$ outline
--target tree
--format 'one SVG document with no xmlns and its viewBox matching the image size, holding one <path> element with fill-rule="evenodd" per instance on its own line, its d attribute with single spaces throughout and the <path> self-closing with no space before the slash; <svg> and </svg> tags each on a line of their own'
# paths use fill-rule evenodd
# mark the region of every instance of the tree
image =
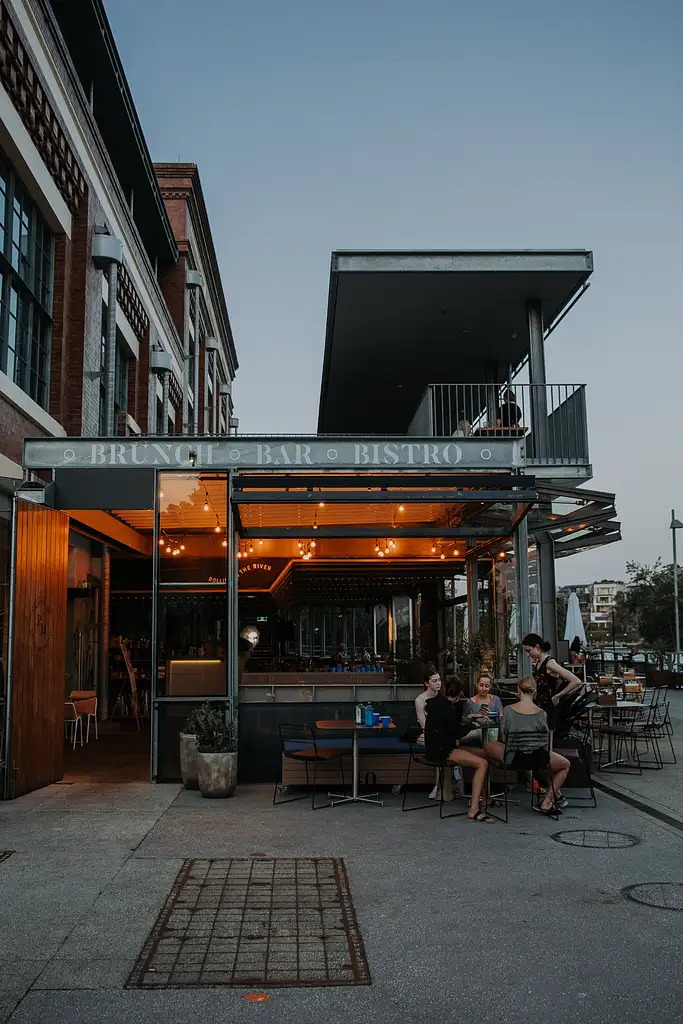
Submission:
<svg viewBox="0 0 683 1024">
<path fill-rule="evenodd" d="M 627 611 L 635 617 L 640 638 L 657 653 L 659 660 L 659 668 L 663 668 L 665 652 L 673 650 L 675 643 L 675 628 L 673 580 L 673 565 L 664 566 L 659 558 L 654 565 L 650 566 L 634 562 L 627 563 L 627 571 L 630 581 L 630 586 L 625 596 L 625 606 Z"/>
</svg>

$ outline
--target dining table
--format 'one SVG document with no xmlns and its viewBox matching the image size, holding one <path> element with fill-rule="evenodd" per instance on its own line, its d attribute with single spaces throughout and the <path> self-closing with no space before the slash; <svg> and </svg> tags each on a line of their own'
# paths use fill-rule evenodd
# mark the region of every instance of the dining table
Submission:
<svg viewBox="0 0 683 1024">
<path fill-rule="evenodd" d="M 614 703 L 601 705 L 597 704 L 590 708 L 589 712 L 591 732 L 593 728 L 593 716 L 596 711 L 607 712 L 607 721 L 608 727 L 614 726 L 614 712 L 643 712 L 643 704 L 636 701 L 618 700 Z M 613 760 L 613 736 L 608 732 L 608 761 L 599 765 L 600 769 L 616 765 L 626 763 L 622 760 L 618 761 Z"/>
<path fill-rule="evenodd" d="M 372 803 L 383 807 L 383 800 L 380 799 L 379 792 L 360 795 L 359 762 L 359 737 L 365 735 L 375 738 L 385 736 L 390 737 L 397 729 L 393 722 L 387 726 L 379 725 L 367 726 L 357 723 L 353 720 L 342 720 L 332 719 L 316 721 L 316 728 L 322 731 L 337 731 L 351 734 L 353 768 L 352 795 L 329 793 L 328 796 L 332 806 L 347 803 Z"/>
</svg>

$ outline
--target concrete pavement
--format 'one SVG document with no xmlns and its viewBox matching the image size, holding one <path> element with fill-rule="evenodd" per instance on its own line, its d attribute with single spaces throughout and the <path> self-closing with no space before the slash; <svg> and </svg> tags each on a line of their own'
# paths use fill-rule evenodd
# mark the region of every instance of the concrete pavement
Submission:
<svg viewBox="0 0 683 1024">
<path fill-rule="evenodd" d="M 389 797 L 384 808 L 356 805 L 311 813 L 305 801 L 273 809 L 269 787 L 242 787 L 232 801 L 209 801 L 173 786 L 58 785 L 0 807 L 0 848 L 16 851 L 0 865 L 0 1019 L 19 1024 L 110 1024 L 212 1021 L 283 1023 L 410 1022 L 467 1018 L 513 1024 L 545 1024 L 552 1018 L 584 1024 L 678 1019 L 679 983 L 675 967 L 682 919 L 677 912 L 638 905 L 621 896 L 622 887 L 646 881 L 683 882 L 683 834 L 602 793 L 597 810 L 569 810 L 557 824 L 523 807 L 513 808 L 511 824 L 477 825 L 460 818 L 441 822 L 433 810 L 401 815 L 399 799 Z M 144 992 L 122 986 L 185 857 L 250 856 L 257 853 L 272 856 L 344 856 L 373 982 L 368 988 L 270 990 L 268 1002 L 246 1003 L 243 989 Z M 563 829 L 606 829 L 637 835 L 639 845 L 619 850 L 573 848 L 553 842 L 551 834 Z"/>
</svg>

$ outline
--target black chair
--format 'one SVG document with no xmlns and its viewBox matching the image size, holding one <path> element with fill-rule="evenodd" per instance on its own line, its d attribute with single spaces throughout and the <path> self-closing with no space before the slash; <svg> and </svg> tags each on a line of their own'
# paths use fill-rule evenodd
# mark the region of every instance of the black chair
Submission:
<svg viewBox="0 0 683 1024">
<path fill-rule="evenodd" d="M 285 724 L 279 726 L 281 752 L 284 757 L 304 764 L 306 775 L 306 793 L 278 800 L 278 790 L 282 785 L 276 781 L 273 798 L 273 805 L 278 805 L 311 797 L 311 805 L 313 810 L 325 808 L 331 806 L 331 802 L 316 806 L 316 788 L 318 764 L 339 760 L 342 780 L 342 789 L 345 790 L 343 759 L 346 749 L 318 747 L 313 727 L 307 725 Z M 312 766 L 312 786 L 309 774 L 309 766 Z"/>
<path fill-rule="evenodd" d="M 664 702 L 653 705 L 648 719 L 635 727 L 640 739 L 646 742 L 646 751 L 651 745 L 654 760 L 639 758 L 640 768 L 660 770 L 666 764 L 676 764 L 676 757 L 672 741 L 672 732 L 673 728 L 670 721 L 669 702 Z M 673 761 L 665 761 L 662 756 L 660 745 L 660 741 L 668 741 L 672 753 Z"/>
<path fill-rule="evenodd" d="M 526 774 L 531 771 L 532 779 L 541 782 L 546 781 L 540 776 L 543 774 L 547 775 L 547 786 L 552 789 L 553 799 L 553 811 L 547 815 L 559 821 L 559 813 L 556 806 L 556 797 L 552 775 L 549 765 L 543 768 L 533 767 L 531 763 L 525 764 L 522 759 L 516 764 L 507 763 L 509 734 L 506 738 L 502 764 L 495 766 L 494 770 L 504 774 L 505 782 L 509 773 L 516 773 L 518 778 L 520 773 Z M 550 732 L 543 734 L 535 731 L 529 733 L 529 745 L 534 744 L 540 749 L 544 747 L 547 753 L 550 749 Z M 503 790 L 505 815 L 504 819 L 494 814 L 489 809 L 488 813 L 507 824 L 509 823 L 509 806 L 511 802 L 508 796 L 508 785 L 504 783 Z M 539 807 L 543 798 L 543 794 L 534 793 L 532 784 L 530 796 L 532 809 L 534 805 L 534 800 Z M 519 737 L 521 733 L 517 732 L 514 736 Z"/>
<path fill-rule="evenodd" d="M 570 761 L 570 771 L 565 787 L 569 790 L 572 775 L 582 775 L 590 795 L 585 797 L 581 796 L 566 797 L 568 802 L 568 806 L 578 808 L 591 806 L 597 808 L 597 799 L 593 784 L 591 767 L 592 763 L 591 728 L 590 716 L 586 715 L 585 719 L 578 724 L 580 728 L 578 737 L 566 737 L 554 739 L 553 750 Z"/>
<path fill-rule="evenodd" d="M 467 810 L 448 814 L 444 814 L 444 784 L 447 771 L 451 771 L 455 766 L 451 761 L 436 762 L 427 758 L 424 747 L 409 743 L 409 757 L 402 801 L 402 811 L 405 812 L 423 809 L 428 809 L 438 806 L 440 819 L 462 816 L 468 814 Z M 438 773 L 437 793 L 440 791 L 440 799 L 429 803 L 406 806 L 411 768 L 412 764 L 417 764 L 435 769 Z"/>
<path fill-rule="evenodd" d="M 661 770 L 662 764 L 658 744 L 656 722 L 664 722 L 665 716 L 660 709 L 665 706 L 653 704 L 646 711 L 645 718 L 629 713 L 629 719 L 610 726 L 600 722 L 598 732 L 600 752 L 604 749 L 602 745 L 603 736 L 607 737 L 610 746 L 616 745 L 613 750 L 612 759 L 608 762 L 600 762 L 598 766 L 600 770 L 612 774 L 631 775 L 635 774 L 642 775 L 643 766 Z M 655 762 L 643 762 L 640 756 L 639 743 L 644 743 L 647 749 L 652 744 Z M 629 751 L 633 760 L 630 764 L 624 757 Z"/>
</svg>

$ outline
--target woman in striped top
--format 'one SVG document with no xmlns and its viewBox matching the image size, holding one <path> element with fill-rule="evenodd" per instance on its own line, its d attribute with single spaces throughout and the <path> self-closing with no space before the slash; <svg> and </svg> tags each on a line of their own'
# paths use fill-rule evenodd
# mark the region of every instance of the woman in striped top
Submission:
<svg viewBox="0 0 683 1024">
<path fill-rule="evenodd" d="M 566 780 L 570 765 L 568 760 L 555 752 L 549 752 L 549 732 L 547 714 L 535 704 L 536 684 L 534 678 L 529 676 L 518 681 L 518 691 L 519 701 L 505 709 L 501 725 L 504 742 L 485 743 L 484 751 L 489 757 L 499 762 L 504 762 L 512 768 L 526 771 L 541 768 L 549 768 L 553 784 L 548 790 L 538 810 L 548 815 L 553 809 L 553 792 L 558 810 L 568 802 L 561 794 L 561 787 Z"/>
</svg>

